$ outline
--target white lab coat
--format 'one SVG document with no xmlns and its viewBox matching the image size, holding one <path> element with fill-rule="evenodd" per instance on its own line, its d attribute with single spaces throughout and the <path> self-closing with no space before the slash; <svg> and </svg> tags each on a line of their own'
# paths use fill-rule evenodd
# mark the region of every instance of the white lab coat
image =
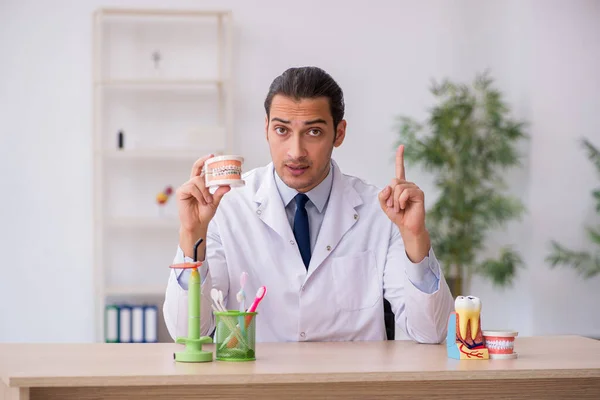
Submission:
<svg viewBox="0 0 600 400">
<path fill-rule="evenodd" d="M 334 176 L 329 202 L 307 272 L 304 265 L 274 179 L 272 163 L 244 174 L 246 186 L 232 190 L 224 196 L 209 227 L 201 304 L 201 335 L 209 335 L 214 329 L 210 293 L 212 287 L 222 289 L 227 309 L 239 309 L 236 294 L 240 288 L 240 276 L 243 271 L 249 273 L 245 289 L 247 295 L 246 308 L 251 303 L 258 288 L 263 285 L 267 287 L 267 294 L 259 306 L 256 321 L 256 340 L 260 342 L 386 340 L 383 307 L 383 295 L 390 302 L 396 319 L 396 324 L 409 338 L 422 343 L 441 343 L 445 338 L 448 318 L 454 302 L 432 249 L 423 268 L 431 267 L 440 274 L 439 287 L 432 293 L 424 293 L 412 284 L 404 268 L 409 264 L 399 231 L 381 209 L 378 199 L 379 189 L 357 178 L 342 174 L 336 163 L 332 161 Z M 177 282 L 177 273 L 174 269 L 169 276 L 163 309 L 166 325 L 171 337 L 187 336 L 187 293 Z M 178 249 L 174 263 L 184 262 L 184 254 Z"/>
</svg>

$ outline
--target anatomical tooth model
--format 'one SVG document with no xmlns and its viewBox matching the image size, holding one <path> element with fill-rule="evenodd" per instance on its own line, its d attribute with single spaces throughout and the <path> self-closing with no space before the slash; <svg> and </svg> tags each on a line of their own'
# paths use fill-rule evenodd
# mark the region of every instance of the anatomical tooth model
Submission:
<svg viewBox="0 0 600 400">
<path fill-rule="evenodd" d="M 481 310 L 481 300 L 473 296 L 458 296 L 455 301 L 455 311 L 451 313 L 448 322 L 448 327 L 446 343 L 449 358 L 464 360 L 489 359 L 489 354 L 481 328 L 480 314 Z"/>
</svg>

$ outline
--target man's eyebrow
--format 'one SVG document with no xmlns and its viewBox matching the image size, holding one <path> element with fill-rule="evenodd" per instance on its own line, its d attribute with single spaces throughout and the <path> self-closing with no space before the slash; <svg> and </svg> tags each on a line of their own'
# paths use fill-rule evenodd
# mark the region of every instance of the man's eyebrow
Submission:
<svg viewBox="0 0 600 400">
<path fill-rule="evenodd" d="M 316 124 L 321 123 L 327 125 L 327 122 L 323 119 L 314 119 L 316 120 L 305 121 L 304 124 L 307 125 Z"/>
<path fill-rule="evenodd" d="M 308 120 L 310 121 L 305 121 L 304 124 L 305 125 L 319 124 L 319 123 L 327 125 L 327 122 L 323 119 L 322 119 L 318 118 L 320 119 Z M 289 120 L 285 120 L 277 117 L 275 117 L 271 119 L 271 122 L 276 122 L 274 121 L 280 122 L 286 124 L 290 124 L 290 122 Z"/>
</svg>

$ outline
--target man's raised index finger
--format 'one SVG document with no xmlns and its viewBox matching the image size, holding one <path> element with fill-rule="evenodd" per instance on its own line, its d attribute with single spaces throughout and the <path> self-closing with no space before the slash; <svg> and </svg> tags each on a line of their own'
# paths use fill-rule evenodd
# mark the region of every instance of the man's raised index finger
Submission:
<svg viewBox="0 0 600 400">
<path fill-rule="evenodd" d="M 402 180 L 406 180 L 404 164 L 404 145 L 400 145 L 397 150 L 396 155 L 396 178 Z"/>
</svg>

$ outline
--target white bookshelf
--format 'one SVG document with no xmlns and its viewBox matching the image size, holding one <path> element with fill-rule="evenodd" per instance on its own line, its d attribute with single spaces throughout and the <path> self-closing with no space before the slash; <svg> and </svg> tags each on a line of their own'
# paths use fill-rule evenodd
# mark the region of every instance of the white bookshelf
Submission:
<svg viewBox="0 0 600 400">
<path fill-rule="evenodd" d="M 158 217 L 116 217 L 114 218 L 107 218 L 105 224 L 106 222 L 107 227 L 117 229 L 163 229 L 172 231 L 178 229 L 179 225 L 178 219 L 174 217 L 168 217 L 164 218 Z"/>
<path fill-rule="evenodd" d="M 129 297 L 144 296 L 163 296 L 166 290 L 165 286 L 157 285 L 154 286 L 150 285 L 134 285 L 132 286 L 107 286 L 105 290 L 107 296 L 125 296 Z"/>
<path fill-rule="evenodd" d="M 225 82 L 221 80 L 213 79 L 207 79 L 203 80 L 197 79 L 182 80 L 166 79 L 162 80 L 158 79 L 118 79 L 116 80 L 111 80 L 98 82 L 97 86 L 111 89 L 124 89 L 147 90 L 204 90 L 223 85 Z"/>
<path fill-rule="evenodd" d="M 191 150 L 171 150 L 167 149 L 163 150 L 155 149 L 140 149 L 138 150 L 128 150 L 124 151 L 108 150 L 105 151 L 100 155 L 108 161 L 113 160 L 127 160 L 132 161 L 136 160 L 157 161 L 161 160 L 170 161 L 181 161 L 186 162 L 195 161 L 198 157 L 199 154 L 207 154 L 215 151 L 211 149 L 199 149 L 195 151 Z"/>
<path fill-rule="evenodd" d="M 108 304 L 155 305 L 161 310 L 171 263 L 177 246 L 179 224 L 174 196 L 177 187 L 187 180 L 193 161 L 208 153 L 221 154 L 231 152 L 232 118 L 231 62 L 232 44 L 232 17 L 230 11 L 102 8 L 93 14 L 93 88 L 94 231 L 95 332 L 97 341 L 104 341 L 104 309 Z M 157 204 L 155 196 L 167 186 L 172 186 L 173 194 L 164 207 Z M 159 320 L 159 341 L 170 341 L 161 312 Z"/>
</svg>

